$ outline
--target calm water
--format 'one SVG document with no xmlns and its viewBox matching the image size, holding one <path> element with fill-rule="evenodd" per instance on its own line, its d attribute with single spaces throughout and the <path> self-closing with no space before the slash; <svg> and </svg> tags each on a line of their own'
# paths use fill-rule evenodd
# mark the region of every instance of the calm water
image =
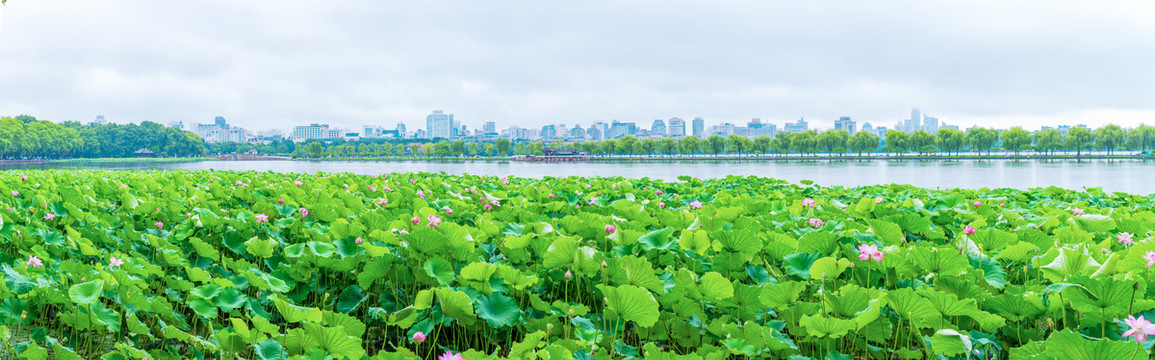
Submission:
<svg viewBox="0 0 1155 360">
<path fill-rule="evenodd" d="M 645 177 L 675 181 L 678 176 L 687 175 L 702 178 L 724 177 L 728 175 L 751 175 L 777 178 L 795 182 L 807 179 L 826 186 L 848 186 L 899 183 L 931 188 L 1024 188 L 1054 186 L 1075 189 L 1100 186 L 1106 190 L 1145 194 L 1155 193 L 1155 161 L 1133 160 L 987 160 L 925 161 L 861 160 L 857 161 L 684 161 L 600 163 L 532 163 L 504 161 L 221 161 L 178 163 L 64 164 L 51 164 L 10 166 L 0 165 L 0 169 L 102 169 L 127 170 L 188 169 L 245 170 L 312 173 L 320 171 L 371 174 L 417 171 L 527 177 L 564 176 L 606 176 Z"/>
</svg>

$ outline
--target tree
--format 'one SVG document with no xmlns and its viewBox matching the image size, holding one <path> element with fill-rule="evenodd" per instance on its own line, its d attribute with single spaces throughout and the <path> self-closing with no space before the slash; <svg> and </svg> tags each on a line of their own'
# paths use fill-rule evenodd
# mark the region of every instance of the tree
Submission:
<svg viewBox="0 0 1155 360">
<path fill-rule="evenodd" d="M 1031 140 L 1031 134 L 1020 127 L 1012 127 L 1001 134 L 1003 140 L 1002 147 L 1007 150 L 1015 152 L 1017 156 L 1020 151 L 1029 147 Z"/>
<path fill-rule="evenodd" d="M 1054 151 L 1063 149 L 1063 140 L 1061 132 L 1054 128 L 1050 129 L 1044 129 L 1035 134 L 1036 152 L 1044 152 L 1049 155 Z"/>
<path fill-rule="evenodd" d="M 970 142 L 971 148 L 981 153 L 981 152 L 985 150 L 989 156 L 991 150 L 998 141 L 998 131 L 994 129 L 972 127 L 966 131 L 966 138 Z"/>
<path fill-rule="evenodd" d="M 752 150 L 760 154 L 766 154 L 770 151 L 772 139 L 769 136 L 763 135 L 753 138 L 753 146 Z"/>
<path fill-rule="evenodd" d="M 658 153 L 664 154 L 670 156 L 672 156 L 676 151 L 678 145 L 677 140 L 672 137 L 663 137 L 658 143 Z"/>
<path fill-rule="evenodd" d="M 815 155 L 817 151 L 817 134 L 815 130 L 809 130 L 803 132 L 797 133 L 790 136 L 791 143 L 789 147 L 802 154 L 810 153 Z"/>
<path fill-rule="evenodd" d="M 455 156 L 461 156 L 465 154 L 466 148 L 465 142 L 462 140 L 455 140 L 449 143 L 449 149 L 451 154 Z"/>
<path fill-rule="evenodd" d="M 957 154 L 964 148 L 967 142 L 967 137 L 965 133 L 959 130 L 951 129 L 940 129 L 937 133 L 937 140 L 939 149 L 948 153 L 948 156 L 951 151 L 953 151 Z"/>
<path fill-rule="evenodd" d="M 825 153 L 845 152 L 847 147 L 847 142 L 849 138 L 849 132 L 845 130 L 829 130 L 820 134 L 817 140 L 819 148 L 823 149 Z"/>
<path fill-rule="evenodd" d="M 886 138 L 886 151 L 898 154 L 904 153 L 908 151 L 910 143 L 910 137 L 905 131 L 891 130 L 886 132 L 885 136 Z"/>
<path fill-rule="evenodd" d="M 1137 128 L 1130 130 L 1127 134 L 1128 147 L 1131 149 L 1136 149 L 1141 151 L 1145 151 L 1150 148 L 1155 148 L 1155 127 L 1148 126 L 1144 124 L 1140 124 Z"/>
<path fill-rule="evenodd" d="M 924 130 L 918 130 L 911 135 L 910 140 L 910 148 L 917 152 L 921 155 L 929 152 L 933 152 L 933 147 L 936 143 L 936 139 L 934 135 Z"/>
<path fill-rule="evenodd" d="M 727 153 L 736 153 L 741 156 L 744 152 L 748 152 L 749 148 L 746 146 L 745 141 L 749 141 L 749 139 L 745 137 L 737 135 L 732 134 L 727 137 L 726 141 Z"/>
<path fill-rule="evenodd" d="M 863 152 L 869 153 L 874 151 L 879 147 L 880 139 L 878 136 L 872 133 L 864 131 L 860 131 L 851 137 L 848 143 L 848 149 L 853 152 L 857 152 L 860 157 Z"/>
<path fill-rule="evenodd" d="M 792 133 L 784 131 L 781 131 L 776 133 L 771 145 L 772 151 L 779 154 L 788 154 L 791 148 L 791 137 Z"/>
<path fill-rule="evenodd" d="M 1096 145 L 1101 149 L 1106 150 L 1109 156 L 1112 151 L 1119 149 L 1123 145 L 1125 137 L 1124 129 L 1117 125 L 1111 124 L 1098 129 L 1094 132 Z"/>
<path fill-rule="evenodd" d="M 511 148 L 510 149 L 511 143 L 509 139 L 500 138 L 495 141 L 495 147 L 498 156 L 509 156 Z"/>
<path fill-rule="evenodd" d="M 637 138 L 631 135 L 627 135 L 618 139 L 618 147 L 617 149 L 619 154 L 625 154 L 632 155 L 636 153 L 639 148 L 639 142 Z"/>
<path fill-rule="evenodd" d="M 690 155 L 698 153 L 700 148 L 700 139 L 696 136 L 689 136 L 678 140 L 679 153 L 684 154 Z"/>
<path fill-rule="evenodd" d="M 1088 129 L 1080 127 L 1073 127 L 1068 130 L 1068 135 L 1064 138 L 1065 148 L 1069 150 L 1076 150 L 1077 154 L 1077 157 L 1081 156 L 1081 151 L 1086 150 L 1091 150 L 1094 146 L 1094 134 Z"/>
<path fill-rule="evenodd" d="M 309 156 L 315 158 L 320 157 L 321 153 L 322 153 L 323 149 L 322 145 L 318 142 L 313 142 L 308 145 L 308 150 Z"/>
<path fill-rule="evenodd" d="M 706 139 L 703 145 L 703 151 L 712 154 L 720 154 L 725 151 L 726 139 L 721 136 L 717 135 L 712 135 Z"/>
</svg>

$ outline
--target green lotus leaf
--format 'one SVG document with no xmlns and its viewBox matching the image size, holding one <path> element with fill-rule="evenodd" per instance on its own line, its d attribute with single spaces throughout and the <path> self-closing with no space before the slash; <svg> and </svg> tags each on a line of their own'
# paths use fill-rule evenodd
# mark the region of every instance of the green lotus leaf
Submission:
<svg viewBox="0 0 1155 360">
<path fill-rule="evenodd" d="M 467 323 L 476 317 L 474 310 L 473 304 L 470 298 L 466 293 L 446 288 L 438 288 L 434 290 L 437 300 L 440 304 L 440 309 L 446 316 L 454 318 Z"/>
<path fill-rule="evenodd" d="M 932 302 L 915 293 L 911 288 L 902 288 L 887 293 L 886 298 L 891 309 L 901 317 L 912 320 L 921 327 L 932 327 L 926 321 L 933 321 L 934 324 L 939 324 L 942 316 Z"/>
<path fill-rule="evenodd" d="M 308 249 L 315 255 L 323 258 L 327 258 L 332 256 L 337 251 L 337 247 L 332 244 L 323 242 L 315 241 L 311 241 L 307 243 Z"/>
<path fill-rule="evenodd" d="M 1127 342 L 1102 339 L 1089 339 L 1068 329 L 1055 332 L 1045 341 L 1046 354 L 1056 359 L 1083 360 L 1110 359 L 1129 359 L 1135 354 L 1143 351 L 1141 344 L 1136 342 Z"/>
<path fill-rule="evenodd" d="M 632 321 L 643 327 L 653 326 L 659 318 L 658 309 L 658 303 L 653 294 L 643 288 L 631 285 L 615 287 L 603 285 L 596 286 L 604 295 L 603 299 L 608 309 L 614 312 L 625 321 Z"/>
<path fill-rule="evenodd" d="M 763 285 L 760 296 L 761 303 L 765 306 L 777 309 L 780 309 L 794 303 L 806 288 L 806 283 L 802 282 L 786 282 L 778 284 L 771 284 Z"/>
<path fill-rule="evenodd" d="M 664 292 L 664 284 L 655 273 L 650 263 L 644 258 L 631 255 L 615 259 L 607 260 L 611 283 L 616 286 L 627 285 L 633 285 L 642 287 L 659 294 Z"/>
<path fill-rule="evenodd" d="M 949 356 L 957 356 L 963 354 L 968 354 L 973 350 L 973 345 L 970 336 L 951 329 L 942 329 L 937 331 L 932 337 L 930 343 L 933 353 Z"/>
<path fill-rule="evenodd" d="M 832 280 L 839 277 L 843 272 L 851 264 L 849 260 L 845 259 L 836 259 L 828 257 L 824 257 L 817 260 L 813 263 L 809 270 L 810 278 L 816 280 Z"/>
<path fill-rule="evenodd" d="M 498 293 L 495 293 L 488 296 L 478 297 L 474 302 L 474 304 L 478 317 L 486 321 L 490 327 L 497 328 L 512 326 L 517 323 L 521 316 L 522 312 L 514 299 Z"/>
<path fill-rule="evenodd" d="M 309 322 L 318 323 L 322 322 L 322 314 L 320 309 L 311 307 L 297 306 L 289 303 L 282 299 L 278 298 L 273 300 L 276 307 L 286 322 L 292 323 L 296 323 L 305 321 Z"/>
<path fill-rule="evenodd" d="M 1083 312 L 1105 313 L 1109 317 L 1118 316 L 1126 313 L 1131 303 L 1132 296 L 1139 299 L 1144 298 L 1147 283 L 1142 281 L 1109 279 L 1093 279 L 1081 274 L 1069 277 L 1073 283 L 1081 285 L 1081 291 L 1063 291 L 1063 295 L 1071 304 L 1074 309 Z"/>
<path fill-rule="evenodd" d="M 1064 282 L 1070 276 L 1085 272 L 1092 273 L 1096 270 L 1101 267 L 1101 264 L 1088 254 L 1086 247 L 1080 246 L 1075 248 L 1065 247 L 1058 249 L 1058 255 L 1049 263 L 1039 267 L 1045 278 L 1052 282 L 1057 283 Z"/>
<path fill-rule="evenodd" d="M 83 360 L 83 358 L 81 357 L 72 350 L 64 347 L 58 342 L 53 344 L 53 354 L 56 360 Z"/>
<path fill-rule="evenodd" d="M 308 336 L 312 337 L 316 342 L 318 347 L 331 354 L 336 358 L 342 358 L 347 357 L 351 359 L 360 359 L 365 353 L 360 337 L 349 336 L 342 327 L 326 327 L 313 323 L 304 323 L 303 328 Z"/>
<path fill-rule="evenodd" d="M 79 304 L 91 304 L 96 302 L 99 300 L 105 282 L 98 280 L 76 284 L 70 287 L 68 293 L 72 301 Z"/>
<path fill-rule="evenodd" d="M 667 250 L 674 244 L 675 240 L 671 235 L 675 229 L 671 227 L 664 228 L 652 231 L 638 238 L 638 241 L 645 250 Z"/>
<path fill-rule="evenodd" d="M 1074 217 L 1074 221 L 1080 229 L 1089 233 L 1104 232 L 1110 231 L 1116 229 L 1116 221 L 1110 217 L 1102 215 L 1094 215 L 1088 214 Z"/>
<path fill-rule="evenodd" d="M 34 341 L 30 342 L 32 343 L 27 344 L 23 351 L 18 354 L 17 356 L 24 359 L 33 360 L 44 360 L 48 359 L 48 351 L 40 346 Z"/>
<path fill-rule="evenodd" d="M 573 265 L 578 254 L 576 254 L 578 245 L 573 239 L 562 237 L 554 241 L 546 250 L 541 264 L 548 269 L 557 269 L 569 265 Z"/>
<path fill-rule="evenodd" d="M 452 281 L 455 276 L 453 266 L 446 260 L 438 258 L 430 259 L 425 261 L 423 268 L 428 275 L 438 280 L 439 283 L 444 286 L 452 282 Z"/>
<path fill-rule="evenodd" d="M 322 325 L 333 327 L 340 327 L 350 336 L 360 338 L 365 334 L 367 328 L 365 324 L 356 318 L 345 314 L 328 311 L 323 311 L 323 318 Z"/>
<path fill-rule="evenodd" d="M 798 251 L 805 253 L 816 253 L 828 256 L 833 254 L 838 248 L 838 235 L 828 231 L 811 231 L 802 235 L 798 242 Z"/>
<path fill-rule="evenodd" d="M 703 275 L 698 286 L 699 290 L 705 299 L 709 301 L 716 301 L 729 298 L 733 296 L 734 292 L 733 286 L 731 282 L 720 274 L 712 271 Z"/>
<path fill-rule="evenodd" d="M 261 239 L 257 237 L 253 237 L 244 243 L 249 254 L 263 258 L 268 258 L 272 256 L 278 244 L 277 242 L 271 239 Z"/>
<path fill-rule="evenodd" d="M 840 338 L 844 336 L 849 332 L 857 328 L 856 323 L 851 320 L 846 320 L 818 315 L 813 316 L 804 316 L 800 319 L 799 324 L 804 327 L 809 335 L 817 337 Z"/>
<path fill-rule="evenodd" d="M 901 243 L 904 237 L 902 228 L 899 225 L 889 221 L 883 220 L 874 220 L 868 221 L 871 230 L 885 245 L 895 245 Z M 865 200 L 870 200 L 871 205 L 873 205 L 873 199 L 862 199 Z"/>
<path fill-rule="evenodd" d="M 246 303 L 248 298 L 234 287 L 226 287 L 221 290 L 212 300 L 213 305 L 219 307 L 225 311 L 230 312 L 242 306 Z"/>
<path fill-rule="evenodd" d="M 284 348 L 281 343 L 273 339 L 267 339 L 253 345 L 253 350 L 259 359 L 264 360 L 280 360 L 284 358 L 283 351 L 284 353 Z"/>
<path fill-rule="evenodd" d="M 682 250 L 691 251 L 699 255 L 705 255 L 711 248 L 711 243 L 706 231 L 702 230 L 686 230 L 681 232 L 679 239 L 679 246 Z"/>
<path fill-rule="evenodd" d="M 369 297 L 363 295 L 362 289 L 356 285 L 350 285 L 341 292 L 336 305 L 336 310 L 341 313 L 349 313 L 356 309 L 356 308 Z"/>
<path fill-rule="evenodd" d="M 814 262 L 821 258 L 822 254 L 818 252 L 812 253 L 797 253 L 788 255 L 784 258 L 782 267 L 785 269 L 787 274 L 796 276 L 802 279 L 810 279 L 809 271 Z"/>
</svg>

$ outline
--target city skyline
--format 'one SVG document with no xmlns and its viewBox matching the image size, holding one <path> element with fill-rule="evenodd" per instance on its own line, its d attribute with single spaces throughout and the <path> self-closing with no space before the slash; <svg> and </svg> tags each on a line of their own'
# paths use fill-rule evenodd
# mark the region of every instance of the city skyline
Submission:
<svg viewBox="0 0 1155 360">
<path fill-rule="evenodd" d="M 211 0 L 197 5 L 113 0 L 97 4 L 75 0 L 53 2 L 11 1 L 0 9 L 0 43 L 9 53 L 0 60 L 0 81 L 11 85 L 0 91 L 0 114 L 32 114 L 41 118 L 86 120 L 99 113 L 120 120 L 194 123 L 219 115 L 247 121 L 253 129 L 321 121 L 349 129 L 386 120 L 413 123 L 435 108 L 452 109 L 475 127 L 486 121 L 521 127 L 541 126 L 542 119 L 568 124 L 613 118 L 647 124 L 656 118 L 701 116 L 712 121 L 742 123 L 753 117 L 780 124 L 801 117 L 829 122 L 846 115 L 865 121 L 889 123 L 897 110 L 917 105 L 955 123 L 985 126 L 1071 124 L 1134 126 L 1155 119 L 1155 65 L 1148 61 L 1155 53 L 1155 24 L 1148 20 L 1155 3 L 1117 1 L 1049 7 L 1046 3 L 985 1 L 957 4 L 896 2 L 774 3 L 747 1 L 707 4 L 693 1 L 560 4 L 533 3 L 391 4 L 344 1 L 318 7 L 262 1 L 238 2 Z"/>
</svg>

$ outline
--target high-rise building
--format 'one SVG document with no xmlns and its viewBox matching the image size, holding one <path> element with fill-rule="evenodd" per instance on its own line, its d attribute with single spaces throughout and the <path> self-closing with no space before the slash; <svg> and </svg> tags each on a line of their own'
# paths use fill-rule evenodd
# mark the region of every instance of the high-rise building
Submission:
<svg viewBox="0 0 1155 360">
<path fill-rule="evenodd" d="M 851 119 L 849 116 L 844 116 L 839 118 L 835 123 L 835 130 L 844 130 L 853 135 L 856 130 L 855 128 L 856 122 Z"/>
<path fill-rule="evenodd" d="M 797 121 L 792 123 L 790 122 L 785 123 L 783 130 L 785 132 L 795 133 L 804 132 L 808 130 L 808 123 L 803 119 L 805 118 L 801 118 Z"/>
<path fill-rule="evenodd" d="M 604 124 L 596 123 L 590 126 L 588 130 L 586 130 L 586 138 L 591 141 L 599 141 L 604 140 Z"/>
<path fill-rule="evenodd" d="M 667 135 L 667 129 L 666 125 L 664 121 L 660 119 L 656 119 L 653 123 L 650 130 L 650 134 L 653 136 L 658 136 L 663 137 Z"/>
<path fill-rule="evenodd" d="M 628 135 L 636 135 L 638 131 L 635 123 L 631 122 L 622 122 L 614 120 L 611 125 L 609 135 L 605 137 L 608 139 L 616 139 Z"/>
<path fill-rule="evenodd" d="M 911 112 L 911 117 L 906 122 L 905 126 L 907 132 L 914 132 L 922 128 L 922 114 L 918 108 L 913 108 Z"/>
<path fill-rule="evenodd" d="M 495 122 L 489 121 L 491 122 L 485 122 L 483 126 L 483 132 L 486 134 L 495 134 L 497 133 L 496 129 Z"/>
<path fill-rule="evenodd" d="M 407 131 L 406 127 L 404 123 L 398 123 L 396 127 L 396 131 L 397 131 L 399 137 L 403 138 L 407 136 Z"/>
<path fill-rule="evenodd" d="M 229 124 L 227 124 L 226 119 L 221 116 L 216 116 L 214 120 L 215 125 L 220 128 L 223 129 L 229 129 Z"/>
<path fill-rule="evenodd" d="M 674 137 L 684 137 L 686 133 L 685 122 L 682 118 L 674 117 L 667 121 L 668 126 L 667 129 L 668 135 Z"/>
<path fill-rule="evenodd" d="M 923 129 L 927 130 L 928 132 L 935 133 L 940 129 L 940 125 L 939 121 L 936 117 L 926 116 L 924 114 L 923 121 Z"/>
<path fill-rule="evenodd" d="M 426 137 L 431 139 L 436 138 L 450 138 L 455 131 L 453 115 L 444 113 L 443 110 L 434 110 L 431 115 L 427 115 L 427 128 Z"/>
<path fill-rule="evenodd" d="M 318 124 L 314 123 L 306 126 L 295 126 L 292 136 L 294 141 L 301 142 L 312 139 L 333 139 L 329 136 L 334 134 L 333 133 L 328 124 Z"/>
<path fill-rule="evenodd" d="M 217 116 L 212 124 L 197 124 L 195 133 L 199 136 L 206 142 L 211 143 L 234 142 L 242 143 L 247 141 L 250 136 L 249 132 L 243 128 L 230 126 L 223 117 Z"/>
<path fill-rule="evenodd" d="M 703 137 L 705 128 L 704 127 L 704 119 L 700 117 L 695 117 L 692 121 L 692 135 L 699 138 Z"/>
<path fill-rule="evenodd" d="M 540 133 L 539 133 L 542 140 L 552 140 L 557 138 L 557 130 L 556 125 L 546 125 L 542 127 Z"/>
<path fill-rule="evenodd" d="M 107 123 L 107 122 L 104 115 L 97 115 L 95 119 L 91 123 L 90 121 L 89 125 L 103 125 Z"/>
<path fill-rule="evenodd" d="M 771 137 L 775 136 L 776 132 L 776 125 L 772 124 L 764 123 L 758 118 L 753 118 L 747 125 L 749 135 L 748 136 L 752 138 L 760 136 L 767 136 Z"/>
</svg>

